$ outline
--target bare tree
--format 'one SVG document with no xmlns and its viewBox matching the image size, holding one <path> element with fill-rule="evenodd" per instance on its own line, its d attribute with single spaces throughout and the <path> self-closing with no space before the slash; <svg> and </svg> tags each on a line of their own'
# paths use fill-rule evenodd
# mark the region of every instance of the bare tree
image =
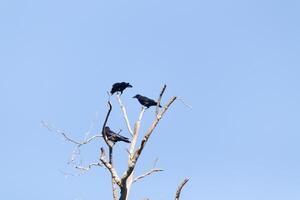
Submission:
<svg viewBox="0 0 300 200">
<path fill-rule="evenodd" d="M 176 99 L 183 100 L 175 96 L 171 97 L 167 103 L 161 108 L 159 107 L 164 93 L 166 89 L 166 85 L 164 85 L 161 90 L 158 97 L 155 115 L 154 119 L 144 135 L 142 140 L 138 144 L 138 138 L 140 131 L 141 122 L 146 109 L 143 106 L 132 130 L 127 113 L 126 108 L 123 103 L 119 94 L 116 95 L 127 128 L 132 137 L 128 153 L 127 168 L 124 173 L 120 176 L 117 171 L 116 167 L 113 162 L 114 154 L 113 155 L 114 143 L 110 142 L 104 133 L 104 129 L 109 119 L 113 107 L 109 97 L 108 103 L 108 109 L 102 127 L 101 134 L 97 134 L 86 138 L 82 141 L 75 140 L 68 136 L 68 134 L 60 130 L 54 130 L 59 134 L 60 134 L 68 141 L 76 145 L 76 147 L 72 154 L 70 161 L 72 164 L 75 159 L 76 152 L 78 152 L 81 146 L 89 143 L 95 139 L 102 137 L 105 141 L 108 152 L 108 158 L 107 156 L 105 148 L 101 147 L 99 162 L 94 162 L 84 166 L 74 164 L 75 168 L 84 172 L 90 170 L 92 167 L 99 166 L 105 167 L 110 173 L 112 188 L 113 200 L 128 200 L 130 191 L 133 184 L 142 179 L 154 173 L 164 171 L 161 169 L 156 167 L 157 160 L 156 160 L 152 169 L 141 175 L 135 176 L 134 172 L 139 158 L 143 152 L 144 148 L 158 124 L 168 109 L 169 109 Z M 175 200 L 179 200 L 181 191 L 182 189 L 189 179 L 185 178 L 181 184 L 179 185 L 175 195 Z M 46 123 L 41 123 L 51 131 L 54 129 Z"/>
</svg>

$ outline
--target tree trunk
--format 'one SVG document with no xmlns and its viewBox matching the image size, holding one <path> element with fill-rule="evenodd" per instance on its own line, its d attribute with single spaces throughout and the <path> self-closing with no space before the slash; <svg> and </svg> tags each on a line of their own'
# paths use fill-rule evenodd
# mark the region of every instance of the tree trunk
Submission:
<svg viewBox="0 0 300 200">
<path fill-rule="evenodd" d="M 120 189 L 120 199 L 118 200 L 127 200 L 129 199 L 129 195 L 130 191 L 133 181 L 133 172 L 127 179 L 127 181 L 124 181 L 124 182 L 121 188 Z"/>
</svg>

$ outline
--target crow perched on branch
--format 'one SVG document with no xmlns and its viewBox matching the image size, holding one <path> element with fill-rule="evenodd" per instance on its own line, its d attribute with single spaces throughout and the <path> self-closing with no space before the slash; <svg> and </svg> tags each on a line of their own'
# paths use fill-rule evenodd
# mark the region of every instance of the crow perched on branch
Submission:
<svg viewBox="0 0 300 200">
<path fill-rule="evenodd" d="M 148 108 L 152 106 L 157 106 L 157 102 L 151 99 L 141 95 L 138 94 L 133 97 L 134 98 L 138 98 L 136 99 L 140 102 L 139 103 Z M 161 105 L 158 106 L 161 107 Z"/>
<path fill-rule="evenodd" d="M 121 95 L 126 88 L 130 88 L 133 86 L 128 83 L 124 82 L 119 82 L 121 83 L 114 83 L 110 92 L 112 96 L 115 92 L 121 92 Z"/>
<path fill-rule="evenodd" d="M 104 129 L 104 133 L 109 141 L 112 141 L 114 143 L 121 141 L 128 143 L 130 143 L 130 140 L 126 137 L 120 135 L 114 132 L 107 126 Z"/>
</svg>

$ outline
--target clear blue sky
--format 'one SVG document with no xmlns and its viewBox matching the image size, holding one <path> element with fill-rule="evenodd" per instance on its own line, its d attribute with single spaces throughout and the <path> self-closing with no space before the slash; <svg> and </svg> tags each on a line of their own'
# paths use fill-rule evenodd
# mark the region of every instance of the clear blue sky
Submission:
<svg viewBox="0 0 300 200">
<path fill-rule="evenodd" d="M 111 189 L 108 172 L 100 168 L 81 176 L 65 178 L 59 171 L 77 173 L 66 164 L 73 147 L 57 135 L 49 132 L 39 124 L 43 119 L 59 128 L 66 130 L 78 139 L 82 138 L 98 111 L 97 125 L 92 133 L 98 133 L 106 111 L 106 92 L 115 81 L 129 81 L 134 87 L 123 94 L 132 123 L 137 117 L 140 106 L 132 96 L 137 93 L 156 98 L 162 85 L 166 83 L 168 87 L 163 103 L 172 95 L 183 97 L 194 109 L 189 109 L 177 101 L 158 127 L 146 148 L 143 157 L 139 162 L 138 172 L 142 173 L 151 167 L 154 159 L 159 156 L 158 166 L 166 170 L 134 185 L 131 198 L 137 200 L 146 196 L 154 200 L 172 199 L 178 184 L 185 176 L 192 177 L 182 194 L 182 200 L 267 200 L 300 200 L 300 103 L 300 24 L 300 1 L 258 0 L 241 1 L 231 0 L 196 1 L 160 0 L 145 1 L 57 0 L 1 0 L 0 5 L 0 84 L 1 98 L 0 102 L 1 140 L 0 150 L 1 166 L 0 175 L 1 199 L 23 200 L 78 200 L 111 199 Z M 82 150 L 86 163 L 97 159 L 103 142 L 99 141 Z M 120 114 L 120 108 L 115 106 L 109 124 L 115 130 L 124 129 L 123 134 L 128 136 Z M 120 144 L 116 147 L 117 155 L 116 162 L 121 165 L 120 174 L 125 165 L 121 164 L 126 156 L 126 144 Z M 155 110 L 150 108 L 145 115 L 144 127 L 148 126 Z"/>
</svg>

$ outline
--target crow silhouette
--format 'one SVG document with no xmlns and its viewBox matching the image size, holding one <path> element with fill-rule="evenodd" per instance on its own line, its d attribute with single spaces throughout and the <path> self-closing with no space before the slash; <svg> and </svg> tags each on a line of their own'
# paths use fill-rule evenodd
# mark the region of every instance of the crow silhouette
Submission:
<svg viewBox="0 0 300 200">
<path fill-rule="evenodd" d="M 109 141 L 113 142 L 114 143 L 121 141 L 128 143 L 130 143 L 130 140 L 126 137 L 120 135 L 114 132 L 107 126 L 104 129 L 104 133 Z"/>
<path fill-rule="evenodd" d="M 119 82 L 121 83 L 114 83 L 110 92 L 112 96 L 115 92 L 121 92 L 121 95 L 126 88 L 130 88 L 133 86 L 128 83 L 124 82 Z"/>
<path fill-rule="evenodd" d="M 138 95 L 136 95 L 132 98 L 138 98 L 136 99 L 140 102 L 139 103 L 148 108 L 152 106 L 157 106 L 157 102 L 147 97 L 137 94 Z M 158 106 L 161 107 L 161 105 Z"/>
</svg>

